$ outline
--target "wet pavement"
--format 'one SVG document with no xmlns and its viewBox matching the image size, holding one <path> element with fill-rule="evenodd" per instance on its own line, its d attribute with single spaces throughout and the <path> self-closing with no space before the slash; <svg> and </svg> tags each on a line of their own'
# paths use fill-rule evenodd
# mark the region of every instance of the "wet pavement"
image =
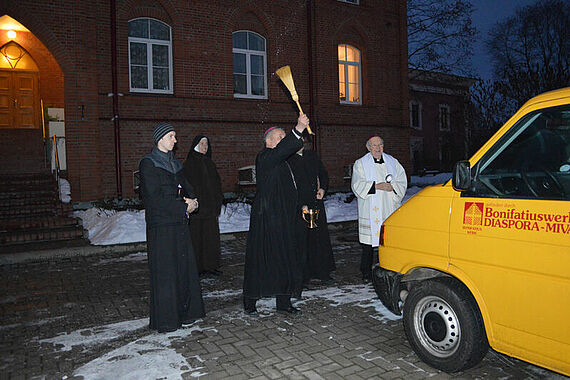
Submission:
<svg viewBox="0 0 570 380">
<path fill-rule="evenodd" d="M 300 317 L 275 313 L 273 299 L 258 302 L 259 315 L 251 316 L 243 314 L 241 294 L 246 233 L 222 235 L 222 276 L 201 278 L 207 317 L 170 334 L 159 334 L 148 329 L 148 272 L 144 243 L 111 247 L 93 247 L 5 256 L 0 260 L 1 285 L 0 306 L 0 379 L 140 378 L 267 379 L 397 379 L 404 378 L 519 379 L 566 378 L 541 368 L 491 351 L 478 366 L 463 372 L 448 375 L 422 363 L 407 343 L 400 319 L 381 306 L 371 286 L 362 284 L 359 272 L 360 248 L 357 241 L 356 222 L 330 224 L 337 270 L 333 274 L 335 282 L 327 284 L 313 282 L 296 305 L 303 311 Z"/>
</svg>

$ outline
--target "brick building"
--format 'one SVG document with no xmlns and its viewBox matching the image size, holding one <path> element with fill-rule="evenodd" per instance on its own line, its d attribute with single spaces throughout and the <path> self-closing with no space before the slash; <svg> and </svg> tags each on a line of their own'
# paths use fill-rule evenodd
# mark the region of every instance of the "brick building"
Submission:
<svg viewBox="0 0 570 380">
<path fill-rule="evenodd" d="M 475 82 L 472 78 L 427 71 L 410 70 L 409 78 L 410 94 L 409 107 L 410 117 L 410 144 L 411 174 L 418 174 L 426 170 L 451 171 L 455 162 L 469 157 L 469 141 L 470 135 L 467 115 L 469 99 L 469 88 Z"/>
<path fill-rule="evenodd" d="M 409 168 L 406 3 L 398 0 L 274 0 L 270 1 L 236 0 L 185 1 L 177 0 L 110 0 L 76 1 L 0 0 L 0 50 L 6 62 L 0 68 L 0 136 L 1 172 L 37 172 L 46 166 L 42 119 L 49 142 L 49 133 L 65 137 L 65 166 L 74 201 L 133 195 L 133 172 L 137 170 L 138 160 L 152 148 L 152 128 L 159 121 L 168 121 L 175 126 L 178 136 L 177 158 L 184 160 L 194 135 L 203 134 L 211 138 L 213 156 L 222 177 L 224 191 L 236 191 L 238 168 L 252 164 L 260 148 L 263 131 L 272 124 L 289 128 L 296 122 L 297 110 L 286 89 L 273 73 L 281 66 L 290 65 L 303 109 L 308 114 L 317 137 L 316 146 L 329 172 L 332 188 L 346 187 L 345 168 L 365 152 L 364 142 L 371 133 L 380 133 L 386 141 L 386 149 Z M 60 128 L 49 129 L 50 120 Z"/>
</svg>

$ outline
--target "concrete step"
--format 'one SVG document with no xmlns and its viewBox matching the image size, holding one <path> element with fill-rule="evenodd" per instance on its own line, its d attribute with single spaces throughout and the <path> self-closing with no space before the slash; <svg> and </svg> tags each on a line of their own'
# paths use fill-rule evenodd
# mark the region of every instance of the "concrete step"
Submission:
<svg viewBox="0 0 570 380">
<path fill-rule="evenodd" d="M 73 225 L 75 226 L 64 226 L 48 228 L 23 229 L 6 231 L 0 232 L 0 245 L 36 242 L 55 241 L 79 239 L 86 238 L 87 231 L 83 230 L 82 226 Z"/>
<path fill-rule="evenodd" d="M 58 196 L 56 189 L 34 189 L 36 190 L 22 191 L 10 191 L 0 192 L 0 201 L 12 199 L 24 200 L 29 199 L 33 200 L 34 199 L 46 199 L 44 198 L 56 199 Z"/>
<path fill-rule="evenodd" d="M 5 205 L 0 207 L 0 220 L 22 217 L 30 217 L 53 216 L 58 215 L 58 205 L 53 200 L 49 203 L 42 203 L 25 205 L 13 206 Z"/>
<path fill-rule="evenodd" d="M 32 208 L 40 206 L 46 205 L 50 207 L 55 207 L 57 203 L 57 199 L 54 197 L 43 197 L 39 198 L 18 198 L 4 199 L 0 199 L 0 214 L 6 209 L 23 208 Z"/>
<path fill-rule="evenodd" d="M 0 261 L 3 257 L 10 256 L 13 254 L 17 255 L 22 252 L 26 253 L 30 253 L 34 251 L 59 250 L 68 249 L 74 247 L 84 247 L 91 248 L 90 244 L 87 238 L 76 238 L 74 239 L 43 241 L 36 241 L 7 244 L 0 244 Z"/>
<path fill-rule="evenodd" d="M 5 231 L 27 229 L 50 228 L 54 228 L 66 226 L 81 226 L 81 219 L 59 216 L 43 216 L 39 217 L 22 217 L 0 220 L 0 232 Z"/>
</svg>

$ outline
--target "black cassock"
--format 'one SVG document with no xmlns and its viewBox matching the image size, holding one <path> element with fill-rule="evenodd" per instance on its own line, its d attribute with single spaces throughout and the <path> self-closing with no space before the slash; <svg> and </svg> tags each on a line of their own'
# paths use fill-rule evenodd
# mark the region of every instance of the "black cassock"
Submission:
<svg viewBox="0 0 570 380">
<path fill-rule="evenodd" d="M 291 131 L 274 149 L 265 148 L 256 157 L 256 174 L 257 190 L 251 211 L 250 224 L 247 242 L 244 275 L 244 296 L 249 298 L 258 299 L 262 297 L 271 297 L 280 295 L 291 296 L 296 288 L 296 279 L 300 270 L 297 266 L 295 235 L 295 222 L 297 214 L 297 193 L 292 172 L 286 160 L 304 145 Z"/>
<path fill-rule="evenodd" d="M 199 281 L 186 213 L 187 206 L 178 194 L 180 184 L 189 196 L 193 195 L 192 189 L 182 174 L 182 165 L 172 157 L 172 152 L 166 153 L 161 152 L 155 147 L 152 153 L 144 157 L 140 162 L 139 166 L 141 177 L 141 193 L 145 208 L 146 229 L 150 279 L 150 328 L 162 332 L 173 331 L 180 327 L 182 323 L 204 316 L 205 314 Z"/>
<path fill-rule="evenodd" d="M 331 272 L 336 269 L 330 239 L 327 223 L 327 218 L 323 200 L 319 200 L 315 197 L 319 185 L 326 192 L 328 188 L 329 180 L 327 171 L 315 151 L 305 149 L 302 155 L 296 154 L 290 157 L 289 162 L 295 176 L 298 192 L 298 203 L 299 209 L 305 204 L 311 209 L 319 210 L 316 228 L 309 229 L 306 222 L 299 216 L 296 224 L 299 249 L 299 259 L 303 268 L 303 282 L 312 279 L 329 280 Z"/>
<path fill-rule="evenodd" d="M 192 187 L 199 202 L 199 208 L 190 215 L 190 231 L 199 272 L 206 271 L 213 271 L 219 269 L 221 251 L 218 218 L 222 206 L 223 194 L 221 188 L 221 180 L 216 167 L 211 158 L 211 148 L 208 140 L 208 151 L 204 154 L 194 151 L 195 146 L 206 136 L 196 136 L 184 164 L 184 175 Z"/>
</svg>

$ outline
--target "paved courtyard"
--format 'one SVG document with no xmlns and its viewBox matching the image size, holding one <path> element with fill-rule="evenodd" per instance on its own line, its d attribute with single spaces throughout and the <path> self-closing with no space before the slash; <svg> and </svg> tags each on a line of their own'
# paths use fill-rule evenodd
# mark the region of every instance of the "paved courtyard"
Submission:
<svg viewBox="0 0 570 380">
<path fill-rule="evenodd" d="M 490 351 L 481 364 L 467 371 L 450 375 L 433 369 L 419 360 L 406 341 L 401 320 L 382 307 L 371 286 L 362 284 L 358 270 L 360 255 L 355 221 L 330 225 L 337 267 L 333 284 L 314 283 L 295 304 L 302 309 L 302 316 L 293 316 L 275 313 L 273 300 L 258 302 L 259 315 L 249 316 L 242 313 L 241 292 L 246 233 L 223 235 L 223 276 L 201 278 L 207 317 L 170 334 L 159 334 L 148 330 L 148 272 L 144 245 L 132 245 L 116 249 L 96 249 L 90 254 L 44 257 L 0 265 L 0 281 L 2 292 L 0 296 L 0 379 L 120 379 L 174 379 L 179 378 L 226 379 L 416 379 L 429 378 L 494 379 L 560 379 L 565 377 L 524 362 Z"/>
</svg>

